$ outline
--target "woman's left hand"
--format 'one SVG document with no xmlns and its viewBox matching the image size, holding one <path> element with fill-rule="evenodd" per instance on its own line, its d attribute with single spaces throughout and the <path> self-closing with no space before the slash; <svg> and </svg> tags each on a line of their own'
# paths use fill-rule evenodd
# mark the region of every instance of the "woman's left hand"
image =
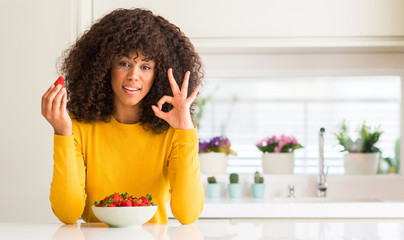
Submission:
<svg viewBox="0 0 404 240">
<path fill-rule="evenodd" d="M 170 124 L 173 128 L 180 129 L 193 129 L 194 127 L 190 112 L 190 107 L 193 102 L 196 98 L 199 90 L 200 89 L 200 85 L 197 86 L 189 97 L 187 99 L 189 81 L 190 71 L 186 72 L 182 86 L 180 90 L 178 85 L 175 80 L 171 68 L 168 71 L 168 79 L 169 79 L 173 94 L 173 96 L 164 96 L 157 102 L 157 106 L 151 106 L 156 116 L 164 120 Z M 162 107 L 164 103 L 168 103 L 172 104 L 173 108 L 168 112 L 162 111 Z"/>
</svg>

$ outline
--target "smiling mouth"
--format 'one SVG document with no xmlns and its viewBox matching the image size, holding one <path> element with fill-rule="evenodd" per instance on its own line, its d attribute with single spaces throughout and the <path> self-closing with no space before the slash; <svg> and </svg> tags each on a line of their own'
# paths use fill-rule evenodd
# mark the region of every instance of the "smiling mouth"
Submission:
<svg viewBox="0 0 404 240">
<path fill-rule="evenodd" d="M 134 94 L 140 91 L 140 88 L 134 88 L 122 86 L 122 87 L 125 91 L 126 93 L 130 94 Z"/>
</svg>

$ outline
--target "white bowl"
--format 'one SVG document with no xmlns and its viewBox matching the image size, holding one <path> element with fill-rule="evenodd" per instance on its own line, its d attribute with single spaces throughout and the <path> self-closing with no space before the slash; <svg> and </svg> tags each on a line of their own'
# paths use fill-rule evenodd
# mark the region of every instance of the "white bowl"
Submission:
<svg viewBox="0 0 404 240">
<path fill-rule="evenodd" d="M 91 206 L 95 216 L 101 221 L 111 227 L 122 227 L 135 226 L 139 226 L 147 222 L 153 217 L 156 212 L 158 206 L 148 206 L 126 207 L 101 207 Z"/>
</svg>

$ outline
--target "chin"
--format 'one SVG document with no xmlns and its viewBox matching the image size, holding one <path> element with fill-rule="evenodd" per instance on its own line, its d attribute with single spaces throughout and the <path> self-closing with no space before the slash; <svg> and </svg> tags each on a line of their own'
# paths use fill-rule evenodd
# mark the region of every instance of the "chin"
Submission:
<svg viewBox="0 0 404 240">
<path fill-rule="evenodd" d="M 125 101 L 124 104 L 128 106 L 135 106 L 140 105 L 138 104 L 142 101 L 140 100 L 127 100 L 129 101 Z"/>
</svg>

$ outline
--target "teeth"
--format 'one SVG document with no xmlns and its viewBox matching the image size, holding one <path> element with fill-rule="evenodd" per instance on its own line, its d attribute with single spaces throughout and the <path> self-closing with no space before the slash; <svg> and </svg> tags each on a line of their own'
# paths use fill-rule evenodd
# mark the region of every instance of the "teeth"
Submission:
<svg viewBox="0 0 404 240">
<path fill-rule="evenodd" d="M 131 88 L 123 86 L 124 88 L 128 90 L 133 91 L 140 90 L 137 88 Z"/>
</svg>

